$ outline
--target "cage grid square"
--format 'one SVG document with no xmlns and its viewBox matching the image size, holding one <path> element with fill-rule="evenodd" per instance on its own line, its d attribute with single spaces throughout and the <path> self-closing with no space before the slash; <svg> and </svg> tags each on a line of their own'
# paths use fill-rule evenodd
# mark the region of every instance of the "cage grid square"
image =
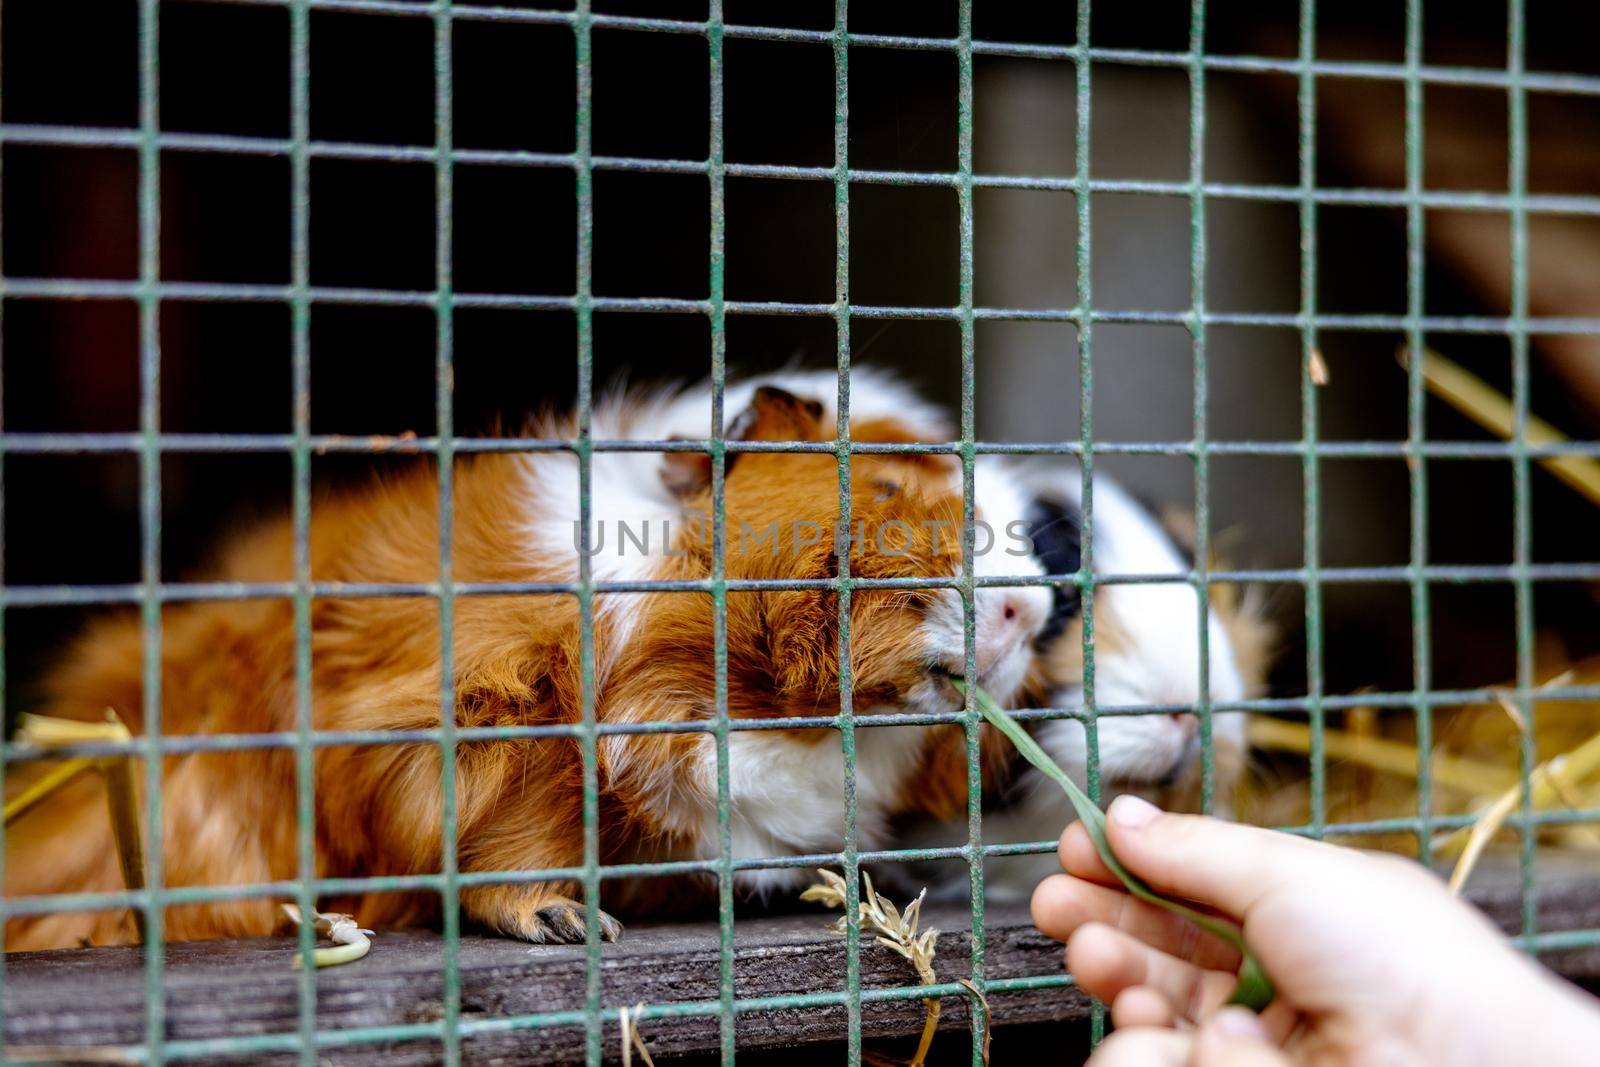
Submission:
<svg viewBox="0 0 1600 1067">
<path fill-rule="evenodd" d="M 1535 563 L 1531 547 L 1530 463 L 1556 455 L 1600 455 L 1600 442 L 1529 443 L 1529 337 L 1600 333 L 1600 318 L 1535 318 L 1528 303 L 1528 216 L 1600 216 L 1600 196 L 1528 192 L 1528 93 L 1600 95 L 1600 77 L 1524 70 L 1525 3 L 1510 0 L 1505 70 L 1424 63 L 1421 0 L 1407 0 L 1403 63 L 1317 59 L 1315 0 L 1301 0 L 1295 58 L 1208 53 L 1205 0 L 1191 0 L 1188 51 L 1098 48 L 1090 43 L 1091 0 L 1076 3 L 1076 44 L 1024 44 L 973 37 L 973 0 L 959 0 L 955 38 L 868 35 L 849 30 L 847 0 L 837 0 L 831 31 L 726 24 L 715 0 L 704 22 L 598 14 L 583 0 L 570 11 L 380 0 L 212 0 L 288 11 L 291 127 L 288 138 L 167 132 L 160 125 L 160 0 L 139 0 L 138 128 L 0 123 L 0 144 L 130 149 L 138 158 L 137 280 L 5 276 L 3 301 L 131 300 L 139 316 L 139 427 L 130 433 L 0 432 L 0 455 L 130 455 L 139 466 L 140 578 L 136 583 L 0 586 L 0 611 L 115 604 L 136 606 L 143 620 L 144 733 L 125 745 L 85 744 L 50 755 L 133 755 L 144 761 L 149 889 L 5 899 L 3 916 L 128 907 L 140 910 L 146 931 L 146 1044 L 130 1053 L 148 1062 L 289 1051 L 314 1064 L 323 1050 L 362 1043 L 433 1040 L 452 1063 L 473 1035 L 545 1027 L 583 1027 L 588 1063 L 602 1062 L 621 1006 L 604 1000 L 598 900 L 603 880 L 699 872 L 717 881 L 717 998 L 643 1006 L 637 1019 L 717 1018 L 722 1062 L 733 1062 L 740 1013 L 779 1008 L 844 1007 L 849 1063 L 861 1063 L 863 1004 L 938 996 L 964 998 L 972 1015 L 972 1062 L 983 1061 L 986 993 L 1070 985 L 1064 974 L 993 979 L 985 970 L 984 859 L 1051 850 L 1055 842 L 984 843 L 978 716 L 970 692 L 960 713 L 856 716 L 852 704 L 850 602 L 855 589 L 953 588 L 963 599 L 967 674 L 976 674 L 975 591 L 1009 584 L 1076 585 L 1083 593 L 1083 706 L 1020 710 L 1019 720 L 1076 718 L 1086 726 L 1090 793 L 1101 790 L 1095 723 L 1105 716 L 1169 713 L 1168 707 L 1096 705 L 1094 590 L 1114 584 L 1188 583 L 1198 598 L 1199 695 L 1204 809 L 1213 803 L 1213 712 L 1302 712 L 1310 722 L 1311 819 L 1289 831 L 1312 836 L 1411 833 L 1426 858 L 1435 833 L 1473 820 L 1433 811 L 1429 754 L 1436 706 L 1491 699 L 1490 691 L 1433 688 L 1429 589 L 1436 583 L 1510 584 L 1515 594 L 1516 703 L 1530 721 L 1538 700 L 1600 700 L 1600 685 L 1535 685 L 1533 589 L 1540 582 L 1600 580 L 1600 562 Z M 319 1029 L 313 930 L 302 926 L 297 1031 L 194 1041 L 167 1037 L 163 922 L 168 905 L 283 896 L 312 911 L 323 894 L 402 890 L 435 891 L 443 903 L 443 998 L 439 1021 L 329 1031 Z M 963 473 L 962 573 L 949 580 L 852 578 L 845 552 L 836 579 L 818 583 L 727 578 L 724 469 L 730 457 L 755 451 L 834 455 L 841 525 L 850 525 L 851 455 L 910 453 L 955 455 Z M 741 998 L 735 986 L 734 874 L 769 867 L 843 866 L 852 915 L 864 862 L 961 860 L 970 872 L 970 984 L 863 988 L 860 930 L 847 923 L 844 989 Z M 1508 444 L 1429 440 L 1420 363 L 1409 366 L 1405 441 L 1322 441 L 1314 370 L 1324 329 L 1399 333 L 1414 352 L 1436 334 L 1502 335 L 1510 340 L 1516 429 Z M 294 751 L 298 869 L 294 880 L 241 886 L 164 886 L 162 847 L 163 756 L 259 748 Z M 292 732 L 167 736 L 161 731 L 162 608 L 170 603 L 282 598 L 293 604 L 296 715 Z M 161 310 L 166 303 L 215 302 L 287 305 L 291 317 L 292 429 L 288 434 L 170 433 L 161 424 Z M 441 705 L 437 728 L 319 732 L 312 722 L 312 606 L 317 599 L 416 596 L 438 603 Z M 316 874 L 313 765 L 320 747 L 424 743 L 439 746 L 444 803 L 439 873 L 330 879 Z M 161 573 L 163 456 L 200 453 L 288 455 L 292 464 L 293 579 L 287 582 L 170 581 Z M 161 270 L 162 160 L 169 152 L 288 158 L 290 171 L 290 277 L 287 285 L 166 281 Z M 463 887 L 553 880 L 581 882 L 588 922 L 583 1008 L 512 1017 L 462 1017 L 459 894 Z M 575 725 L 468 727 L 455 721 L 453 620 L 459 597 L 556 595 L 575 599 L 581 616 L 582 717 Z M 577 461 L 582 538 L 576 582 L 473 583 L 452 578 L 454 459 L 489 452 L 569 452 Z M 464 742 L 576 738 L 583 776 L 583 862 L 574 868 L 462 872 L 456 855 L 456 751 Z M 439 543 L 436 581 L 348 584 L 313 581 L 310 544 L 313 456 L 378 452 L 431 457 L 438 477 Z M 311 432 L 311 314 L 320 305 L 422 308 L 436 316 L 435 434 L 402 439 Z M 469 307 L 571 312 L 577 332 L 577 434 L 571 439 L 457 436 L 454 429 L 454 312 Z M 428 291 L 316 286 L 311 275 L 311 170 L 314 160 L 406 161 L 434 168 L 435 283 Z M 408 146 L 324 141 L 311 137 L 311 15 L 318 11 L 432 21 L 435 143 Z M 595 578 L 590 561 L 593 457 L 614 451 L 703 452 L 711 461 L 712 571 L 705 581 L 611 581 Z M 573 294 L 458 293 L 454 286 L 454 196 L 457 165 L 569 170 L 575 177 L 577 224 Z M 703 723 L 599 723 L 595 708 L 595 595 L 683 592 L 711 600 L 715 712 Z M 453 31 L 462 22 L 570 28 L 576 52 L 573 152 L 456 148 Z M 659 863 L 602 864 L 597 750 L 604 736 L 704 732 L 716 747 L 717 857 Z M 710 323 L 711 433 L 707 440 L 603 440 L 592 435 L 595 312 L 703 315 Z M 845 759 L 843 848 L 821 854 L 734 859 L 729 798 L 729 737 L 737 731 L 824 726 L 838 731 Z M 592 36 L 601 28 L 704 38 L 709 62 L 708 153 L 703 161 L 594 154 Z M 802 587 L 838 596 L 839 714 L 739 721 L 728 710 L 727 598 L 732 592 Z M 594 294 L 594 175 L 600 172 L 705 177 L 711 212 L 705 298 L 611 297 Z M 832 320 L 837 337 L 837 429 L 833 441 L 781 443 L 728 440 L 724 406 L 729 316 L 799 316 Z M 945 848 L 862 850 L 857 830 L 856 741 L 859 729 L 955 723 L 964 730 L 968 788 L 966 844 Z M 728 177 L 833 183 L 836 252 L 833 299 L 825 304 L 726 299 L 724 190 Z M 724 152 L 724 44 L 733 39 L 801 43 L 831 50 L 834 74 L 833 166 L 728 163 Z M 952 321 L 960 331 L 960 435 L 950 443 L 868 444 L 850 440 L 850 374 L 856 321 Z M 974 464 L 985 454 L 1075 457 L 1082 471 L 1083 562 L 1078 572 L 1022 580 L 974 574 Z M 951 174 L 851 168 L 849 57 L 858 48 L 951 53 L 957 68 L 957 167 Z M 955 192 L 959 225 L 959 295 L 951 308 L 851 304 L 850 199 L 856 185 L 935 187 Z M 976 437 L 976 323 L 993 320 L 1061 322 L 1077 329 L 1081 414 L 1079 439 L 1003 445 Z M 982 307 L 974 302 L 974 190 L 1027 188 L 1075 198 L 1077 300 L 1059 308 Z M 1095 573 L 1092 475 L 1100 455 L 1170 456 L 1192 463 L 1196 514 L 1195 565 L 1184 574 Z M 1022 58 L 1072 64 L 1077 88 L 1075 170 L 1070 175 L 992 176 L 974 170 L 974 57 Z M 1094 326 L 1124 322 L 1183 327 L 1192 348 L 1193 436 L 1183 441 L 1098 442 L 1094 428 Z M 1189 205 L 1189 306 L 1166 312 L 1096 307 L 1092 290 L 1091 193 L 1177 198 Z M 1304 588 L 1305 697 L 1212 701 L 1207 619 L 1214 584 L 1272 581 Z M 1181 70 L 1189 80 L 1188 177 L 1181 181 L 1093 178 L 1089 161 L 1093 73 L 1100 64 Z M 1208 426 L 1207 330 L 1214 326 L 1291 329 L 1300 336 L 1300 440 L 1213 441 Z M 1237 569 L 1211 565 L 1210 457 L 1233 455 L 1298 458 L 1303 480 L 1303 561 L 1297 568 Z M 1410 709 L 1416 723 L 1418 807 L 1411 817 L 1336 823 L 1326 812 L 1325 714 L 1358 706 Z M 1206 180 L 1206 81 L 1210 71 L 1274 73 L 1297 80 L 1298 184 L 1217 183 Z M 1299 214 L 1299 310 L 1289 313 L 1208 309 L 1206 207 L 1212 199 L 1290 204 Z M 1324 686 L 1323 587 L 1356 581 L 1403 586 L 1411 601 L 1414 675 L 1410 691 L 1335 695 Z M 1317 79 L 1332 76 L 1398 82 L 1405 94 L 1405 188 L 1328 188 L 1317 184 Z M 1403 314 L 1329 314 L 1318 309 L 1318 210 L 1326 205 L 1402 208 L 1406 216 L 1406 307 Z M 1409 562 L 1398 566 L 1322 567 L 1321 460 L 1386 457 L 1408 463 Z M 1436 208 L 1508 214 L 1512 238 L 1510 315 L 1430 315 L 1425 311 L 1425 212 Z M 1513 475 L 1514 557 L 1509 566 L 1431 564 L 1428 553 L 1429 459 L 1507 460 Z M 1432 84 L 1504 91 L 1510 118 L 1505 193 L 1425 189 L 1423 93 Z M 1541 934 L 1535 873 L 1538 827 L 1600 819 L 1600 810 L 1536 811 L 1529 777 L 1539 758 L 1526 732 L 1518 756 L 1522 921 L 1520 943 L 1528 950 L 1600 944 L 1600 929 Z M 8 741 L 2 767 L 41 755 Z"/>
</svg>

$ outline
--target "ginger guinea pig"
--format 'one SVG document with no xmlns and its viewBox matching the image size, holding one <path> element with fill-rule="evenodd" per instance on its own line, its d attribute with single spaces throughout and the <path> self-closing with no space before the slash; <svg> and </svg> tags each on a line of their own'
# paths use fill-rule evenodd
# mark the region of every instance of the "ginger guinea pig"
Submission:
<svg viewBox="0 0 1600 1067">
<path fill-rule="evenodd" d="M 960 476 L 951 456 L 858 455 L 851 462 L 851 528 L 865 531 L 836 546 L 838 467 L 833 455 L 750 452 L 727 457 L 725 576 L 731 580 L 808 580 L 811 588 L 733 590 L 726 598 L 728 709 L 732 718 L 831 717 L 839 711 L 838 604 L 832 588 L 844 548 L 853 577 L 950 579 L 960 572 Z M 270 882 L 298 877 L 294 750 L 259 748 L 169 755 L 163 770 L 165 884 L 181 886 Z M 162 715 L 166 735 L 293 731 L 297 707 L 292 604 L 264 601 L 169 605 L 163 612 Z M 319 597 L 312 606 L 312 713 L 316 730 L 382 731 L 436 728 L 440 714 L 440 607 L 431 597 Z M 570 595 L 456 595 L 451 689 L 458 728 L 578 724 L 582 706 L 579 605 Z M 441 870 L 441 750 L 432 742 L 318 747 L 315 753 L 315 865 L 319 878 L 420 874 Z M 575 738 L 496 740 L 464 737 L 456 758 L 457 865 L 468 873 L 575 867 L 583 862 L 581 746 Z M 454 480 L 453 577 L 458 583 L 573 582 L 578 576 L 578 463 L 571 453 L 482 454 L 458 462 Z M 599 724 L 704 723 L 714 718 L 713 607 L 705 592 L 598 593 L 594 600 L 594 711 Z M 705 731 L 602 736 L 598 749 L 601 862 L 708 857 L 717 854 L 715 742 Z M 590 537 L 594 580 L 705 580 L 711 573 L 710 527 L 690 517 L 709 508 L 708 470 L 691 454 L 598 452 L 593 459 L 592 518 L 631 522 L 633 539 Z M 729 739 L 729 799 L 736 858 L 787 856 L 842 847 L 843 763 L 836 729 L 735 731 Z M 853 711 L 952 711 L 961 705 L 946 677 L 964 661 L 963 610 L 955 590 L 855 589 L 849 607 Z M 314 504 L 310 569 L 316 582 L 434 582 L 438 575 L 437 479 L 421 463 L 403 475 Z M 120 888 L 101 786 L 90 775 L 18 824 L 9 837 L 8 896 Z M 965 789 L 959 726 L 859 728 L 857 791 L 861 847 L 883 847 L 891 817 Z M 94 623 L 45 682 L 47 714 L 95 720 L 108 705 L 141 730 L 140 624 L 130 613 Z M 459 899 L 468 922 L 529 941 L 577 941 L 586 935 L 575 882 L 466 885 Z M 1050 606 L 1046 589 L 981 589 L 975 602 L 982 681 L 1004 701 L 1019 689 Z M 729 436 L 754 441 L 831 441 L 835 428 L 827 402 L 748 382 L 729 391 Z M 705 437 L 710 407 L 680 427 L 701 392 L 672 397 L 610 397 L 594 409 L 595 439 Z M 133 936 L 127 912 L 18 916 L 7 925 L 8 950 L 123 941 Z M 169 907 L 166 935 L 178 939 L 269 934 L 278 922 L 272 900 L 248 899 Z M 291 576 L 290 524 L 264 524 L 229 543 L 209 579 L 282 582 Z M 862 375 L 864 387 L 899 414 L 855 414 L 855 440 L 928 441 L 933 410 L 886 380 Z M 323 901 L 372 927 L 438 920 L 438 895 L 423 891 Z M 760 868 L 738 874 L 745 890 L 792 884 L 799 871 Z M 540 437 L 572 437 L 573 420 L 546 418 L 531 430 Z M 660 893 L 645 879 L 618 894 L 646 908 Z M 1039 574 L 1037 561 L 1007 556 L 985 564 Z M 613 940 L 621 927 L 607 915 L 600 936 Z"/>
</svg>

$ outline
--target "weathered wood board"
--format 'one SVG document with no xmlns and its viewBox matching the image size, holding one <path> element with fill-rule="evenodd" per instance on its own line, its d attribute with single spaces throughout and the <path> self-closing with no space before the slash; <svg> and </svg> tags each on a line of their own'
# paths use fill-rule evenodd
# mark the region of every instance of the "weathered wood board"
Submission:
<svg viewBox="0 0 1600 1067">
<path fill-rule="evenodd" d="M 128 1047 L 144 1041 L 145 964 L 139 948 L 99 948 L 9 955 L 4 972 L 5 1034 L 9 1054 L 44 1046 Z M 295 1032 L 298 1022 L 298 973 L 292 969 L 293 943 L 284 938 L 169 945 L 165 986 L 168 1037 L 181 1040 Z M 442 943 L 435 933 L 383 932 L 365 961 L 319 972 L 317 1026 L 327 1030 L 434 1022 L 442 1013 Z M 605 946 L 602 971 L 608 1055 L 619 1055 L 616 1007 L 717 999 L 718 943 L 715 923 L 635 924 L 621 944 Z M 533 945 L 469 934 L 460 943 L 462 1019 L 478 1020 L 581 1008 L 584 1001 L 584 949 Z M 739 998 L 843 989 L 845 969 L 844 940 L 829 930 L 830 914 L 811 912 L 741 919 L 736 923 L 735 986 Z M 987 918 L 986 973 L 992 978 L 1058 974 L 1061 948 L 1034 929 L 1023 906 L 991 908 Z M 463 1042 L 463 1059 L 480 1064 L 555 1064 L 583 1058 L 585 1035 L 581 1026 L 474 1034 Z M 741 1050 L 839 1040 L 846 1029 L 843 1007 L 741 1012 L 736 1033 Z M 1600 870 L 1551 866 L 1540 869 L 1540 929 L 1600 929 Z M 1083 1017 L 1088 1001 L 1073 990 L 1049 989 L 994 994 L 990 1005 L 999 1026 Z M 646 1021 L 643 1030 L 656 1055 L 715 1050 L 719 1023 L 713 1016 Z M 924 923 L 941 929 L 937 970 L 951 982 L 968 974 L 970 918 L 961 908 L 929 908 Z M 425 1041 L 329 1047 L 325 1062 L 395 1066 L 438 1062 L 439 1045 Z M 1472 896 L 1502 927 L 1519 929 L 1522 908 L 1514 869 L 1497 865 L 1476 874 Z M 869 1038 L 916 1034 L 923 1020 L 919 1000 L 864 1004 L 863 1033 Z M 867 943 L 862 954 L 863 989 L 911 985 L 910 967 L 898 955 Z M 1600 978 L 1600 947 L 1549 953 L 1545 961 L 1569 977 L 1592 982 Z M 941 1028 L 966 1028 L 968 1015 L 962 997 L 945 999 Z"/>
</svg>

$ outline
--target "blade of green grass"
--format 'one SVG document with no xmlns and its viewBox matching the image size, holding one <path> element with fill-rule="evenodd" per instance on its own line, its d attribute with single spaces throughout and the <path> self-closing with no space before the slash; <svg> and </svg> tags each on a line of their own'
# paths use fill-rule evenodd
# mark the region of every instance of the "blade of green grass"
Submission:
<svg viewBox="0 0 1600 1067">
<path fill-rule="evenodd" d="M 1019 724 L 1009 717 L 983 688 L 974 686 L 975 705 L 985 719 L 1009 738 L 1024 758 L 1061 786 L 1089 834 L 1102 861 L 1133 895 L 1188 920 L 1236 948 L 1241 953 L 1241 964 L 1237 983 L 1227 1003 L 1241 1005 L 1260 1013 L 1274 998 L 1275 990 L 1260 964 L 1248 948 L 1238 927 L 1162 895 L 1123 866 L 1114 853 L 1107 837 L 1105 815 L 1095 803 Z M 962 679 L 953 678 L 952 683 L 965 694 L 966 686 Z"/>
</svg>

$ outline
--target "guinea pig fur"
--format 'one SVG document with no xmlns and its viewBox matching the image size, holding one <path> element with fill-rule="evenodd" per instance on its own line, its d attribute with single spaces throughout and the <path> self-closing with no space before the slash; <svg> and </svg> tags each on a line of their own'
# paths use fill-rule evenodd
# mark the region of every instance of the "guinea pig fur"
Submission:
<svg viewBox="0 0 1600 1067">
<path fill-rule="evenodd" d="M 730 580 L 812 580 L 813 588 L 733 590 L 726 597 L 727 709 L 735 720 L 839 713 L 838 602 L 824 583 L 837 576 L 838 465 L 834 455 L 751 452 L 727 456 L 725 576 Z M 171 754 L 163 765 L 163 877 L 167 886 L 236 885 L 298 878 L 295 751 L 281 747 Z M 293 732 L 297 706 L 292 603 L 266 600 L 166 605 L 161 646 L 162 731 L 168 735 Z M 441 707 L 440 606 L 430 597 L 319 597 L 312 604 L 312 719 L 316 730 L 387 731 L 437 728 Z M 457 728 L 578 724 L 583 712 L 579 603 L 571 594 L 455 596 L 451 687 Z M 431 743 L 318 746 L 314 756 L 315 875 L 326 878 L 437 873 L 441 868 L 441 749 Z M 494 740 L 465 737 L 456 752 L 457 866 L 466 873 L 573 867 L 584 862 L 582 764 L 576 737 Z M 579 578 L 577 458 L 569 452 L 481 454 L 456 461 L 453 490 L 452 580 L 465 583 L 568 583 Z M 596 593 L 593 602 L 593 709 L 599 724 L 705 723 L 715 716 L 712 598 L 698 592 Z M 591 564 L 595 581 L 705 580 L 711 573 L 710 495 L 705 456 L 602 451 L 593 454 Z M 597 749 L 601 862 L 717 856 L 716 741 L 705 731 L 602 736 Z M 842 848 L 844 788 L 840 734 L 833 728 L 733 731 L 728 744 L 729 807 L 735 858 L 786 856 Z M 963 610 L 956 590 L 854 589 L 849 608 L 853 714 L 864 720 L 881 711 L 948 712 L 961 705 L 947 678 L 964 666 Z M 961 477 L 953 456 L 870 454 L 851 459 L 850 525 L 868 532 L 845 545 L 853 577 L 948 579 L 960 573 Z M 434 582 L 439 578 L 438 479 L 422 462 L 401 474 L 315 500 L 311 519 L 310 574 L 317 583 Z M 947 815 L 966 795 L 961 727 L 863 726 L 856 731 L 859 847 L 885 848 L 890 820 L 908 810 Z M 102 787 L 91 774 L 57 795 L 9 832 L 8 896 L 120 888 Z M 94 621 L 44 680 L 44 713 L 89 720 L 111 707 L 142 731 L 141 626 L 131 612 Z M 831 441 L 835 433 L 832 373 L 735 383 L 727 390 L 728 436 L 751 441 Z M 1047 589 L 984 588 L 974 597 L 981 682 L 1004 701 L 1020 691 L 1051 607 Z M 483 928 L 532 941 L 581 941 L 586 931 L 575 882 L 483 883 L 461 887 L 463 918 Z M 594 439 L 706 438 L 711 426 L 706 390 L 611 396 L 597 404 L 590 424 Z M 939 412 L 890 379 L 856 370 L 850 434 L 855 441 L 948 441 Z M 292 529 L 285 519 L 252 527 L 227 543 L 204 578 L 274 583 L 292 578 Z M 127 912 L 13 916 L 6 930 L 8 950 L 126 941 L 133 936 Z M 275 902 L 257 898 L 169 906 L 165 934 L 173 940 L 269 934 L 277 923 Z M 438 921 L 436 892 L 375 894 L 322 901 L 372 927 Z M 1026 501 L 1004 469 L 981 464 L 978 513 L 1008 523 Z M 666 905 L 663 880 L 606 881 L 607 895 L 643 911 Z M 1040 575 L 1038 560 L 996 549 L 977 558 L 978 573 Z M 791 868 L 740 871 L 744 891 L 792 885 L 806 876 Z M 529 429 L 537 437 L 573 437 L 572 418 L 544 416 Z M 621 927 L 606 915 L 600 936 L 615 939 Z M 892 551 L 872 542 L 887 529 Z"/>
</svg>

